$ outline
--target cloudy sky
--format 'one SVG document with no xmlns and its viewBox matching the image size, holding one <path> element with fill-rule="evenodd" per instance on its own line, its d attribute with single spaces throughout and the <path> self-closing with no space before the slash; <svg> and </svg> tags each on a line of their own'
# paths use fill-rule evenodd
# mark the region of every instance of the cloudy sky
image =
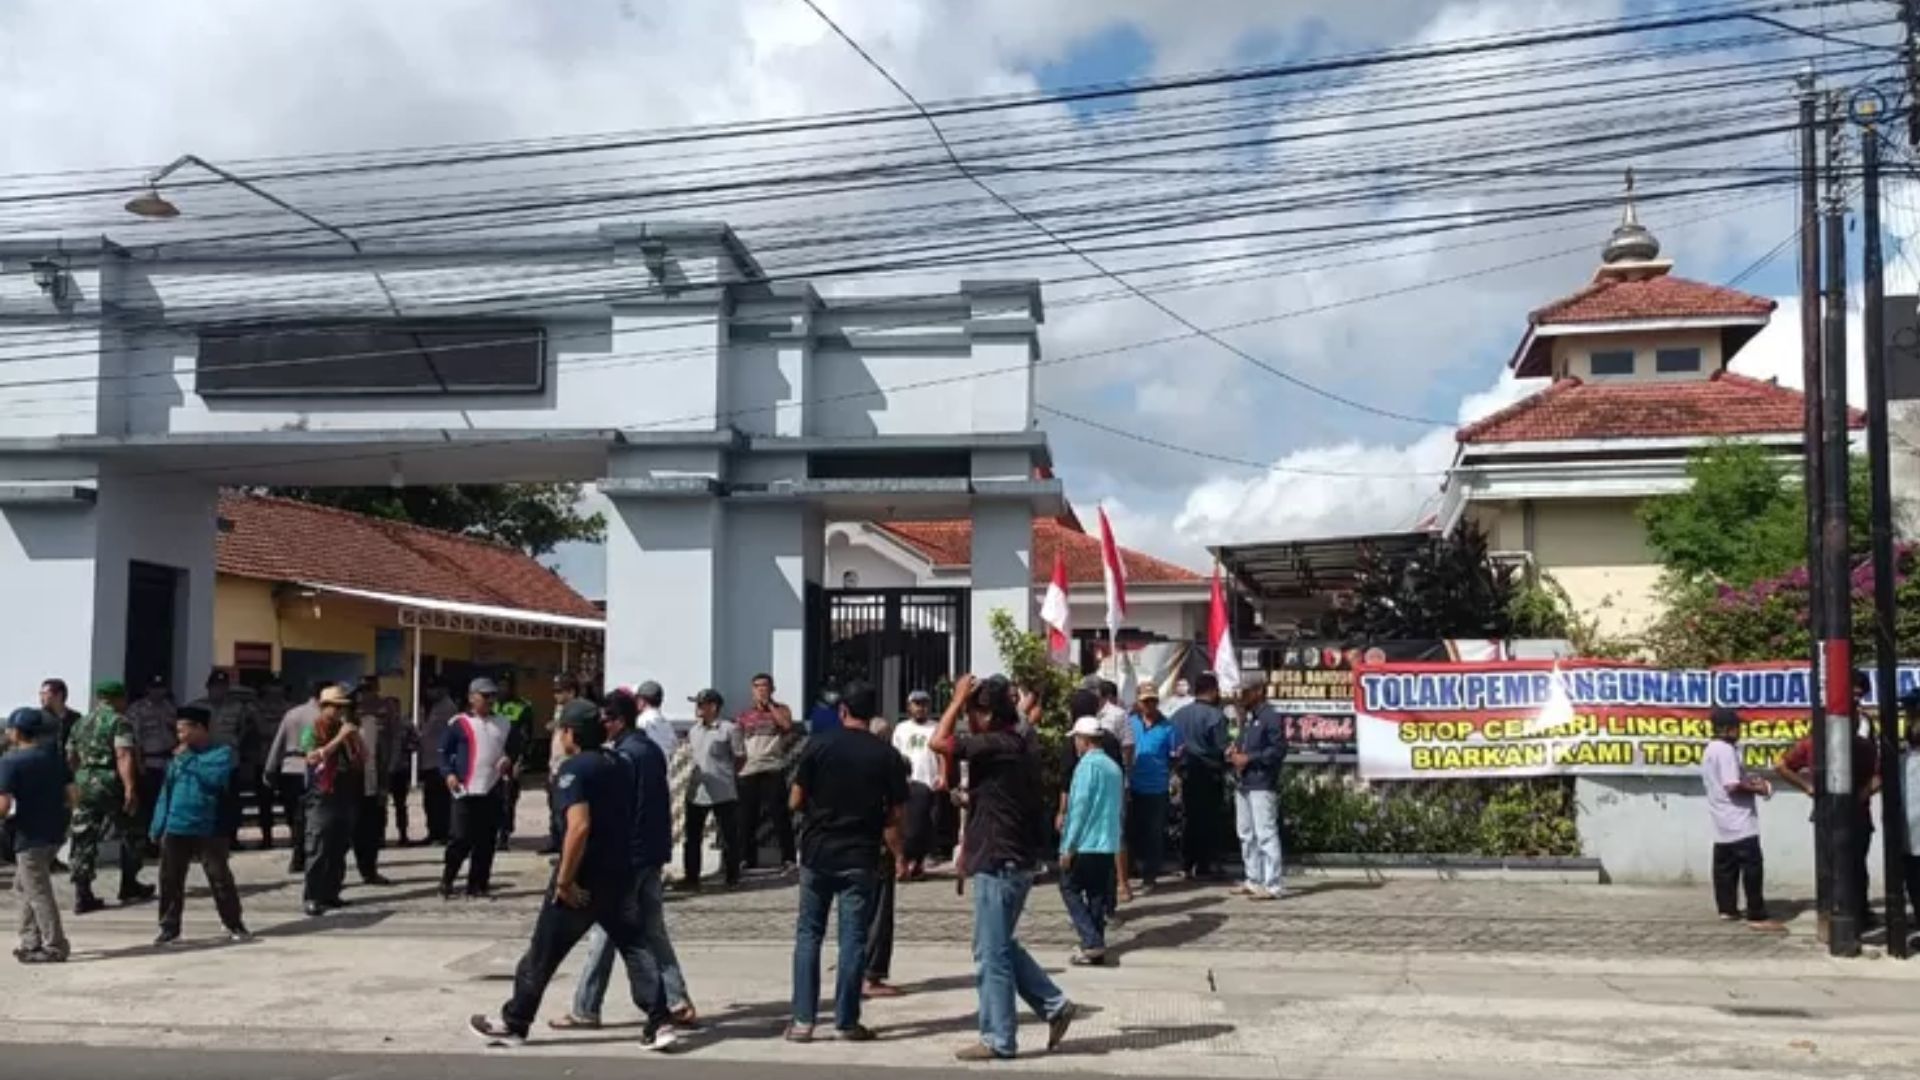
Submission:
<svg viewBox="0 0 1920 1080">
<path fill-rule="evenodd" d="M 158 6 L 106 0 L 7 0 L 0 16 L 0 174 L 150 166 L 190 150 L 217 161 L 584 134 L 894 106 L 898 96 L 797 0 L 408 0 L 177 0 Z M 1043 415 L 1060 474 L 1077 506 L 1107 505 L 1123 543 L 1200 566 L 1208 542 L 1411 527 L 1432 506 L 1453 446 L 1451 429 L 1349 409 L 1263 373 L 1208 342 L 1194 339 L 1041 369 L 1041 402 L 1216 457 L 1187 456 Z M 1639 0 L 1208 0 L 822 0 L 842 25 L 923 100 L 1026 91 L 1325 56 L 1700 6 Z M 1552 222 L 1552 233 L 1455 248 L 1439 242 L 1397 248 L 1393 258 L 1172 292 L 1164 300 L 1202 326 L 1260 323 L 1224 334 L 1234 345 L 1340 395 L 1426 421 L 1465 422 L 1534 389 L 1501 377 L 1528 310 L 1586 283 L 1618 210 L 1602 209 Z M 1793 233 L 1790 198 L 1642 213 L 1684 275 L 1787 298 L 1775 326 L 1746 351 L 1739 368 L 1795 382 L 1792 253 L 1753 265 Z M 1071 305 L 1072 288 L 1049 294 L 1046 354 L 1073 355 L 1178 333 L 1172 319 L 1135 299 Z M 597 551 L 567 550 L 561 568 L 596 596 L 603 578 Z M 1791 120 L 1790 86 L 1769 94 Z M 1788 160 L 1784 134 L 1762 148 Z M 1904 249 L 1892 267 L 1911 281 Z M 1600 161 L 1607 170 L 1646 162 Z M 1455 191 L 1450 207 L 1475 204 Z"/>
</svg>

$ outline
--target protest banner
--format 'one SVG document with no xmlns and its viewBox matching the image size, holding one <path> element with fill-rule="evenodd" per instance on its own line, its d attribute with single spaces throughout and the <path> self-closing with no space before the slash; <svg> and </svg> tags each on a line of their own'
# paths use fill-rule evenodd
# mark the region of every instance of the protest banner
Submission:
<svg viewBox="0 0 1920 1080">
<path fill-rule="evenodd" d="M 1468 663 L 1362 663 L 1355 671 L 1356 734 L 1361 777 L 1371 780 L 1533 776 L 1580 774 L 1682 775 L 1695 773 L 1711 735 L 1709 715 L 1714 707 L 1731 707 L 1743 717 L 1741 754 L 1747 768 L 1763 769 L 1810 731 L 1809 671 L 1805 664 L 1780 663 L 1674 670 L 1608 662 L 1575 660 Z M 1901 663 L 1896 697 L 1920 686 L 1920 665 Z M 1879 695 L 1870 690 L 1865 706 L 1875 708 Z"/>
</svg>

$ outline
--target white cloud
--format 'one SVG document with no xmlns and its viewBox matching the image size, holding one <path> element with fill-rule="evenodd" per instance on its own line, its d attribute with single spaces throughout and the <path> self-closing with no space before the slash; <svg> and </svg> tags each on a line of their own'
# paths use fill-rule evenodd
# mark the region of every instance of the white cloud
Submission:
<svg viewBox="0 0 1920 1080">
<path fill-rule="evenodd" d="M 1801 306 L 1797 297 L 1775 298 L 1778 305 L 1769 324 L 1738 353 L 1730 367 L 1735 372 L 1756 378 L 1776 381 L 1783 386 L 1800 389 L 1804 387 L 1801 340 Z M 1856 297 L 1847 314 L 1847 396 L 1850 403 L 1862 408 L 1865 404 L 1864 351 L 1863 319 Z"/>
</svg>

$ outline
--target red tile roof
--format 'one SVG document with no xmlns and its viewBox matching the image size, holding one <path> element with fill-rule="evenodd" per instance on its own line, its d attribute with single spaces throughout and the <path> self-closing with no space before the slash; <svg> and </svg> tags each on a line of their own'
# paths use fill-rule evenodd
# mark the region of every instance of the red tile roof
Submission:
<svg viewBox="0 0 1920 1080">
<path fill-rule="evenodd" d="M 1723 370 L 1704 380 L 1649 382 L 1564 380 L 1460 430 L 1455 435 L 1461 444 L 1625 438 L 1706 437 L 1798 433 L 1804 421 L 1804 396 L 1797 391 Z M 1855 409 L 1852 426 L 1864 426 L 1864 417 Z"/>
<path fill-rule="evenodd" d="M 1035 519 L 1031 562 L 1034 583 L 1043 585 L 1050 582 L 1056 550 L 1064 553 L 1069 584 L 1090 584 L 1104 581 L 1099 539 L 1049 518 Z M 972 525 L 966 520 L 897 522 L 876 523 L 881 529 L 939 567 L 965 567 L 971 564 Z M 1129 583 L 1162 584 L 1198 583 L 1205 579 L 1193 571 L 1121 546 L 1120 555 Z"/>
<path fill-rule="evenodd" d="M 221 495 L 218 514 L 232 526 L 217 535 L 217 572 L 244 577 L 335 586 L 424 598 L 594 619 L 603 615 L 556 574 L 518 550 L 479 539 L 286 499 L 228 492 Z"/>
<path fill-rule="evenodd" d="M 1529 323 L 1535 326 L 1574 323 L 1611 322 L 1679 318 L 1766 317 L 1776 308 L 1775 300 L 1665 274 L 1642 279 L 1603 278 L 1570 295 L 1530 312 Z"/>
</svg>

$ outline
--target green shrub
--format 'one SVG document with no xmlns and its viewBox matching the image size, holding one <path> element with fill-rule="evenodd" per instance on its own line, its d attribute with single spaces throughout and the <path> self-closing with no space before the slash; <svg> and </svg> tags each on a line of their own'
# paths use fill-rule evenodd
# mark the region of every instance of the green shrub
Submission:
<svg viewBox="0 0 1920 1080">
<path fill-rule="evenodd" d="M 1281 797 L 1289 850 L 1305 853 L 1438 854 L 1490 856 L 1562 856 L 1579 854 L 1570 780 L 1560 777 L 1508 781 L 1474 780 L 1364 783 L 1332 770 L 1295 768 L 1286 771 Z"/>
</svg>

